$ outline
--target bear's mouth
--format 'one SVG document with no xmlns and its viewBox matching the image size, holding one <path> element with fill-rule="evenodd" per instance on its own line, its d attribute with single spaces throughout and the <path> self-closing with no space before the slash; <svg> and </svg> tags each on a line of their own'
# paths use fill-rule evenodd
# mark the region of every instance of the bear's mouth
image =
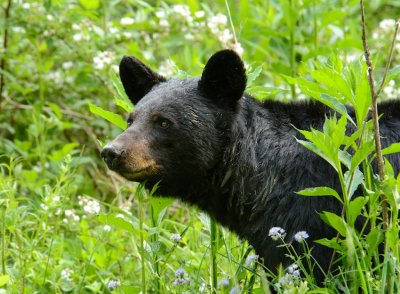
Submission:
<svg viewBox="0 0 400 294">
<path fill-rule="evenodd" d="M 132 181 L 143 181 L 153 177 L 159 172 L 160 168 L 159 166 L 155 165 L 150 165 L 145 167 L 136 169 L 125 170 L 117 171 L 117 172 L 125 178 Z"/>
</svg>

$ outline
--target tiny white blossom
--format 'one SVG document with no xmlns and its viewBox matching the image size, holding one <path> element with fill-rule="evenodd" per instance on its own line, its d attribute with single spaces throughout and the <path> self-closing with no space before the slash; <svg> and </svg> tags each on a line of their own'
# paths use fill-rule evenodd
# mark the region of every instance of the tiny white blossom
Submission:
<svg viewBox="0 0 400 294">
<path fill-rule="evenodd" d="M 83 38 L 81 34 L 79 33 L 73 35 L 73 40 L 78 42 L 82 40 Z"/>
<path fill-rule="evenodd" d="M 379 26 L 382 30 L 386 32 L 391 30 L 394 29 L 396 22 L 394 19 L 385 19 L 380 22 Z"/>
<path fill-rule="evenodd" d="M 111 226 L 107 225 L 104 225 L 103 229 L 106 233 L 107 232 L 111 231 Z"/>
<path fill-rule="evenodd" d="M 66 61 L 68 62 L 64 62 L 62 65 L 63 68 L 67 70 L 73 67 L 73 62 L 71 61 Z"/>
<path fill-rule="evenodd" d="M 55 195 L 53 198 L 54 203 L 55 202 L 59 202 L 61 198 L 59 195 Z"/>
<path fill-rule="evenodd" d="M 61 273 L 61 277 L 62 279 L 70 281 L 71 279 L 71 275 L 73 274 L 73 270 L 69 268 L 66 268 L 62 270 Z"/>
<path fill-rule="evenodd" d="M 107 286 L 110 291 L 111 289 L 111 291 L 115 289 L 121 285 L 120 281 L 116 280 L 110 280 Z"/>
<path fill-rule="evenodd" d="M 179 243 L 181 239 L 181 235 L 179 234 L 172 234 L 170 238 L 170 240 L 176 243 Z"/>
<path fill-rule="evenodd" d="M 194 14 L 196 18 L 203 18 L 205 16 L 205 12 L 201 10 L 200 11 L 196 11 Z"/>
<path fill-rule="evenodd" d="M 120 20 L 120 24 L 124 26 L 132 25 L 134 23 L 134 19 L 129 17 L 125 17 Z"/>
<path fill-rule="evenodd" d="M 309 238 L 309 236 L 307 232 L 305 231 L 301 231 L 297 232 L 294 236 L 294 239 L 298 242 L 300 243 L 301 242 L 308 238 Z"/>
<path fill-rule="evenodd" d="M 42 203 L 41 205 L 40 205 L 43 210 L 48 210 L 48 206 Z"/>
<path fill-rule="evenodd" d="M 158 18 L 162 19 L 160 18 L 165 18 L 166 16 L 166 12 L 164 10 L 160 10 L 156 12 L 155 14 Z"/>
<path fill-rule="evenodd" d="M 259 257 L 258 255 L 254 254 L 250 254 L 246 259 L 246 266 L 249 267 L 253 266 L 253 263 L 255 260 L 256 262 Z"/>
<path fill-rule="evenodd" d="M 120 218 L 124 219 L 126 217 L 122 214 L 120 213 L 116 215 L 116 218 Z"/>
<path fill-rule="evenodd" d="M 273 227 L 269 230 L 269 234 L 268 235 L 275 241 L 279 239 L 283 239 L 285 237 L 286 233 L 284 229 L 280 227 Z"/>
<path fill-rule="evenodd" d="M 23 9 L 29 9 L 31 7 L 30 3 L 23 3 L 22 6 Z"/>
<path fill-rule="evenodd" d="M 159 23 L 160 26 L 163 27 L 169 27 L 170 25 L 168 21 L 169 20 L 163 19 L 161 19 Z"/>
</svg>

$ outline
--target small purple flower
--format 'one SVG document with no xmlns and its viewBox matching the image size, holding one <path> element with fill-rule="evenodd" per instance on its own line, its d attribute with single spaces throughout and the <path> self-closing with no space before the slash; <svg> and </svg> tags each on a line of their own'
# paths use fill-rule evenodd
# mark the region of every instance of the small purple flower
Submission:
<svg viewBox="0 0 400 294">
<path fill-rule="evenodd" d="M 178 278 L 173 282 L 173 286 L 185 285 L 186 284 L 190 283 L 190 279 L 186 278 Z"/>
<path fill-rule="evenodd" d="M 297 232 L 294 236 L 294 239 L 298 242 L 300 243 L 306 239 L 310 237 L 309 236 L 307 232 L 305 231 L 301 231 Z"/>
<path fill-rule="evenodd" d="M 257 260 L 259 256 L 255 254 L 251 254 L 247 257 L 246 261 L 246 265 L 247 267 L 251 267 L 253 264 L 253 262 Z"/>
<path fill-rule="evenodd" d="M 298 265 L 297 264 L 293 264 L 289 266 L 288 269 L 288 273 L 292 275 L 294 277 L 300 277 L 300 272 L 298 268 Z"/>
<path fill-rule="evenodd" d="M 186 271 L 182 268 L 178 268 L 175 272 L 175 276 L 178 278 L 182 278 L 186 273 Z"/>
<path fill-rule="evenodd" d="M 229 293 L 230 294 L 237 294 L 241 293 L 241 291 L 240 287 L 235 286 L 233 287 L 232 287 Z"/>
<path fill-rule="evenodd" d="M 221 281 L 218 286 L 219 289 L 228 287 L 230 282 L 229 283 L 229 279 L 225 279 L 221 280 Z"/>
<path fill-rule="evenodd" d="M 170 240 L 174 242 L 175 243 L 179 243 L 181 239 L 181 235 L 179 234 L 172 234 L 170 238 Z"/>
<path fill-rule="evenodd" d="M 284 229 L 280 227 L 272 227 L 269 231 L 268 237 L 269 236 L 275 241 L 279 239 L 283 239 L 285 237 L 286 233 Z"/>
<path fill-rule="evenodd" d="M 110 280 L 107 287 L 109 287 L 107 288 L 111 291 L 115 289 L 121 285 L 120 282 L 121 281 L 115 280 Z"/>
</svg>

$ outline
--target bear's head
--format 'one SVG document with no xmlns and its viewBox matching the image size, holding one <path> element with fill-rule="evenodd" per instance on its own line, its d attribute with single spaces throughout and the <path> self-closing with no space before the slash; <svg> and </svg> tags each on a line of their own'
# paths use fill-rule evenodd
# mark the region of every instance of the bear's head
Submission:
<svg viewBox="0 0 400 294">
<path fill-rule="evenodd" d="M 120 135 L 104 147 L 102 155 L 109 168 L 117 172 L 129 180 L 143 182 L 150 186 L 159 182 L 159 192 L 171 195 L 183 193 L 188 189 L 202 183 L 206 177 L 210 176 L 221 159 L 224 148 L 229 142 L 229 131 L 238 108 L 238 100 L 243 96 L 246 85 L 246 77 L 244 65 L 241 59 L 234 51 L 224 50 L 216 53 L 207 62 L 201 77 L 182 79 L 167 79 L 152 70 L 136 58 L 124 56 L 120 64 L 120 77 L 126 93 L 135 106 L 134 111 L 130 113 L 127 122 L 127 129 Z"/>
</svg>

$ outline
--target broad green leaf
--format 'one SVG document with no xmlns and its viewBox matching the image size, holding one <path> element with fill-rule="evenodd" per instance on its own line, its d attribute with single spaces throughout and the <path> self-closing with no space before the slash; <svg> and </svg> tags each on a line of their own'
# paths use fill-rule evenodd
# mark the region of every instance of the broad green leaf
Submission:
<svg viewBox="0 0 400 294">
<path fill-rule="evenodd" d="M 102 223 L 115 226 L 120 229 L 133 233 L 137 233 L 137 229 L 136 231 L 132 224 L 132 223 L 126 220 L 121 217 L 117 217 L 112 215 L 108 215 L 102 214 L 98 216 L 98 220 Z"/>
<path fill-rule="evenodd" d="M 329 248 L 332 248 L 340 252 L 342 251 L 342 249 L 341 245 L 337 243 L 336 238 L 330 239 L 324 238 L 322 239 L 316 240 L 313 242 L 320 244 Z"/>
<path fill-rule="evenodd" d="M 66 144 L 59 150 L 57 150 L 53 152 L 48 156 L 51 161 L 55 162 L 59 162 L 65 158 L 74 148 L 78 146 L 76 143 L 68 143 L 70 144 Z"/>
<path fill-rule="evenodd" d="M 173 202 L 175 200 L 171 198 L 157 197 L 150 197 L 149 201 L 151 205 L 153 218 L 155 220 L 157 220 L 157 225 L 159 225 L 166 210 Z"/>
<path fill-rule="evenodd" d="M 120 80 L 116 74 L 112 72 L 111 77 L 112 83 L 116 91 L 117 91 L 118 97 L 115 97 L 116 104 L 121 107 L 127 112 L 131 112 L 132 111 L 134 107 L 132 103 L 126 94 L 122 84 Z"/>
<path fill-rule="evenodd" d="M 368 257 L 371 258 L 373 258 L 372 257 L 377 249 L 378 249 L 379 244 L 384 240 L 384 235 L 381 228 L 377 227 L 372 227 L 371 230 L 366 237 L 367 244 L 366 248 L 368 253 Z"/>
<path fill-rule="evenodd" d="M 358 216 L 360 216 L 362 208 L 363 208 L 368 201 L 368 198 L 364 197 L 358 197 L 356 198 L 350 202 L 347 208 L 349 217 L 348 222 L 349 226 L 353 226 Z"/>
<path fill-rule="evenodd" d="M 387 155 L 400 152 L 400 143 L 394 143 L 389 146 L 383 149 L 382 150 L 382 155 Z"/>
<path fill-rule="evenodd" d="M 127 125 L 125 120 L 119 115 L 109 111 L 105 110 L 90 103 L 89 104 L 89 108 L 91 112 L 105 119 L 118 127 L 123 130 L 125 130 Z"/>
<path fill-rule="evenodd" d="M 356 168 L 353 173 L 350 173 L 348 170 L 344 175 L 344 179 L 346 186 L 348 198 L 349 201 L 351 199 L 354 193 L 358 187 L 363 181 L 364 180 L 364 176 L 362 172 L 358 169 L 360 168 Z"/>
<path fill-rule="evenodd" d="M 11 277 L 8 275 L 1 275 L 0 278 L 0 287 L 2 287 L 6 285 L 9 281 Z"/>
<path fill-rule="evenodd" d="M 360 148 L 356 151 L 351 160 L 351 168 L 350 172 L 353 172 L 361 163 L 363 161 L 374 151 L 374 142 L 372 139 L 371 141 L 365 142 L 362 144 Z"/>
<path fill-rule="evenodd" d="M 338 171 L 335 161 L 330 157 L 328 156 L 314 144 L 312 142 L 296 139 L 296 141 L 303 145 L 305 147 L 319 156 L 328 162 L 335 170 L 336 171 Z"/>
<path fill-rule="evenodd" d="M 100 5 L 100 1 L 98 0 L 79 0 L 80 4 L 86 9 L 89 10 L 93 10 L 98 9 Z"/>
<path fill-rule="evenodd" d="M 248 88 L 252 86 L 253 83 L 260 74 L 262 70 L 262 65 L 259 65 L 252 71 L 247 74 L 247 86 Z"/>
<path fill-rule="evenodd" d="M 335 214 L 330 212 L 324 211 L 321 215 L 321 219 L 327 224 L 336 230 L 341 235 L 345 237 L 346 235 L 346 224 L 344 220 L 339 216 Z"/>
<path fill-rule="evenodd" d="M 308 188 L 295 193 L 304 196 L 333 196 L 337 199 L 342 203 L 343 203 L 341 198 L 337 192 L 333 189 L 328 187 L 317 187 L 313 188 Z"/>
</svg>

